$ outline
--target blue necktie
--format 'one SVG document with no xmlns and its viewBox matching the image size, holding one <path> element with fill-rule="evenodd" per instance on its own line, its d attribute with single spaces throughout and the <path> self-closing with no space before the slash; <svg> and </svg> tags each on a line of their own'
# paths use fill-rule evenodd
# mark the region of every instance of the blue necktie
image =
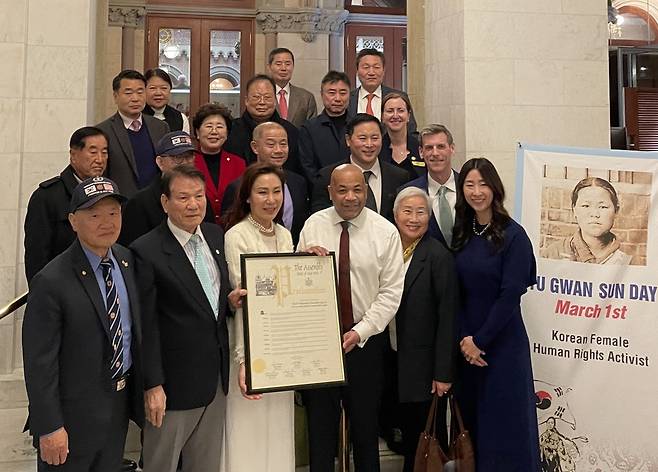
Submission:
<svg viewBox="0 0 658 472">
<path fill-rule="evenodd" d="M 101 266 L 106 287 L 106 305 L 109 324 L 110 335 L 113 351 L 112 360 L 110 365 L 111 379 L 118 379 L 123 373 L 123 334 L 122 330 L 120 306 L 118 292 L 112 276 L 113 263 L 112 260 L 106 257 L 101 260 Z"/>
<path fill-rule="evenodd" d="M 194 251 L 194 268 L 206 296 L 213 310 L 216 319 L 218 316 L 218 300 L 216 291 L 213 287 L 209 269 L 203 256 L 202 242 L 201 237 L 197 234 L 193 234 L 189 240 L 190 245 L 191 244 Z"/>
</svg>

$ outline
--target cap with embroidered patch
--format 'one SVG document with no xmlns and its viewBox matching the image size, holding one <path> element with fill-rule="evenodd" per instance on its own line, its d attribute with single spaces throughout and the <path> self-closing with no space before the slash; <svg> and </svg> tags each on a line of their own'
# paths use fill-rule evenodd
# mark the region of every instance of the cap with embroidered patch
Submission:
<svg viewBox="0 0 658 472">
<path fill-rule="evenodd" d="M 105 177 L 100 176 L 87 179 L 83 181 L 74 189 L 70 204 L 70 212 L 73 213 L 78 210 L 88 208 L 92 206 L 103 198 L 109 197 L 113 197 L 121 203 L 125 202 L 127 198 L 120 194 L 117 185 L 111 180 Z"/>
</svg>

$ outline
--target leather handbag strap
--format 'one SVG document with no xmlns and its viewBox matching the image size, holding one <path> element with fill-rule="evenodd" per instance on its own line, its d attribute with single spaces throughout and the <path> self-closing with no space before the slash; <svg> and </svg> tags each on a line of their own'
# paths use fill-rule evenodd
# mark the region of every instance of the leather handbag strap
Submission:
<svg viewBox="0 0 658 472">
<path fill-rule="evenodd" d="M 434 436 L 436 428 L 436 414 L 438 398 L 435 394 L 433 398 L 426 423 L 424 432 L 428 435 Z"/>
<path fill-rule="evenodd" d="M 465 431 L 465 429 L 462 417 L 461 412 L 455 399 L 453 394 L 450 394 L 449 399 L 450 408 L 451 414 L 451 419 L 449 443 L 451 444 L 457 437 Z"/>
</svg>

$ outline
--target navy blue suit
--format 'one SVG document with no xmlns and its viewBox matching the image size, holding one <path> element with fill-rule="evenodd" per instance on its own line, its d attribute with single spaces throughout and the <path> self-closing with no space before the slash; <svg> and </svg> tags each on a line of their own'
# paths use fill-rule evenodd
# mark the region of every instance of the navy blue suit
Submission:
<svg viewBox="0 0 658 472">
<path fill-rule="evenodd" d="M 445 247 L 449 248 L 441 231 L 438 224 L 438 220 L 436 219 L 436 215 L 432 215 L 432 218 L 430 218 L 428 232 L 431 236 L 441 242 Z M 417 187 L 422 189 L 426 192 L 428 192 L 428 173 L 411 181 L 402 186 L 398 191 L 408 187 Z M 459 173 L 453 170 L 455 181 L 456 183 L 458 181 Z"/>
</svg>

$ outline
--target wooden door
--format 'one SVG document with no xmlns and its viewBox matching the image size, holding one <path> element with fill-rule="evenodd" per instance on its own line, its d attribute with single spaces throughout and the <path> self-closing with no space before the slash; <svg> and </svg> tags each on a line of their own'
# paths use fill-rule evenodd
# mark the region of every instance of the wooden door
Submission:
<svg viewBox="0 0 658 472">
<path fill-rule="evenodd" d="M 352 82 L 353 88 L 358 87 L 359 83 L 356 74 L 356 55 L 361 49 L 373 48 L 383 52 L 386 58 L 384 84 L 397 89 L 403 89 L 407 86 L 404 77 L 406 70 L 406 26 L 390 25 L 377 25 L 358 23 L 348 23 L 345 30 L 345 70 Z"/>
<path fill-rule="evenodd" d="M 244 98 L 241 94 L 241 84 L 254 74 L 253 19 L 187 17 L 181 18 L 168 15 L 147 17 L 146 51 L 145 68 L 161 67 L 170 75 L 174 84 L 170 105 L 174 106 L 190 116 L 203 104 L 212 101 L 224 103 L 236 117 L 241 113 Z"/>
</svg>

